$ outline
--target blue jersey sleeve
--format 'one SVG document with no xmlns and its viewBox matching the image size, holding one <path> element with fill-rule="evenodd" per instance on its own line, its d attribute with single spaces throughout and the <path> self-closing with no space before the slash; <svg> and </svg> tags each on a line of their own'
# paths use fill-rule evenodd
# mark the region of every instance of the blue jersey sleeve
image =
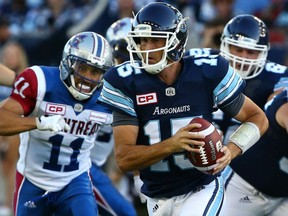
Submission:
<svg viewBox="0 0 288 216">
<path fill-rule="evenodd" d="M 132 67 L 131 65 L 126 63 L 121 65 L 120 67 L 113 67 L 105 74 L 103 88 L 100 96 L 98 99 L 99 102 L 105 104 L 115 110 L 119 112 L 128 114 L 135 117 L 136 113 L 134 107 L 134 103 L 132 97 L 129 93 L 130 91 L 128 87 L 132 85 L 131 79 L 133 78 L 133 74 L 137 73 L 137 70 Z M 128 84 L 131 83 L 131 85 Z"/>
<path fill-rule="evenodd" d="M 277 95 L 272 99 L 266 103 L 265 108 L 265 112 L 269 121 L 270 126 L 273 127 L 274 131 L 274 133 L 279 133 L 279 134 L 283 133 L 285 134 L 287 133 L 286 130 L 279 125 L 276 119 L 276 114 L 278 110 L 283 104 L 288 103 L 288 87 L 284 89 L 283 90 L 283 91 Z"/>
<path fill-rule="evenodd" d="M 245 87 L 245 82 L 231 66 L 229 66 L 229 62 L 225 58 L 220 55 L 212 55 L 208 56 L 195 56 L 194 61 L 196 65 L 201 66 L 205 78 L 205 82 L 210 86 L 213 87 L 213 91 L 214 101 L 215 106 L 221 109 L 231 102 L 242 92 Z"/>
</svg>

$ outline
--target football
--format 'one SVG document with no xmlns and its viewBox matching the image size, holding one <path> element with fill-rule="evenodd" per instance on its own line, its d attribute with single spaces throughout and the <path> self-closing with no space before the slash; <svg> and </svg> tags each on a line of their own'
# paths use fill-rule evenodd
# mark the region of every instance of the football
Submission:
<svg viewBox="0 0 288 216">
<path fill-rule="evenodd" d="M 199 147 L 200 149 L 200 153 L 190 152 L 186 151 L 186 154 L 188 158 L 195 168 L 196 168 L 200 171 L 206 174 L 212 174 L 212 170 L 216 164 L 216 160 L 222 157 L 224 153 L 219 151 L 222 147 L 222 138 L 213 124 L 206 120 L 202 118 L 196 117 L 198 118 L 194 118 L 189 122 L 192 123 L 199 123 L 202 125 L 200 128 L 194 129 L 189 132 L 194 133 L 203 133 L 205 136 L 204 140 L 205 144 L 204 146 Z"/>
</svg>

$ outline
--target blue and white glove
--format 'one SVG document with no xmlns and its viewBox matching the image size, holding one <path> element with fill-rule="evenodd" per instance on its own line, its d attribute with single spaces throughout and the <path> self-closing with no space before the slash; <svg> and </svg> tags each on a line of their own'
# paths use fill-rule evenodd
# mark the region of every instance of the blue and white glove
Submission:
<svg viewBox="0 0 288 216">
<path fill-rule="evenodd" d="M 40 118 L 36 117 L 36 125 L 38 130 L 49 130 L 53 132 L 58 132 L 64 130 L 68 131 L 69 129 L 70 131 L 70 126 L 65 122 L 64 118 L 60 115 L 54 115 L 52 116 L 47 116 L 49 117 L 41 116 Z"/>
</svg>

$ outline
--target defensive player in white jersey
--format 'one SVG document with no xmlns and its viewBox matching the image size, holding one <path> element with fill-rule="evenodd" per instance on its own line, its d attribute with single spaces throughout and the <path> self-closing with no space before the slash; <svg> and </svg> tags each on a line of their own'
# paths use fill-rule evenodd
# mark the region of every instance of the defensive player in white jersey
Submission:
<svg viewBox="0 0 288 216">
<path fill-rule="evenodd" d="M 118 216 L 136 216 L 136 211 L 131 201 L 130 201 L 119 192 L 107 175 L 103 172 L 102 167 L 107 160 L 114 147 L 114 142 L 111 125 L 107 126 L 104 126 L 99 129 L 95 143 L 95 145 L 91 151 L 91 157 L 92 165 L 90 169 L 90 172 L 93 185 L 93 189 L 98 206 L 99 214 L 105 216 L 105 215 Z M 119 20 L 114 23 L 109 27 L 107 31 L 106 38 L 112 50 L 113 59 L 115 66 L 129 59 L 129 54 L 126 48 L 127 46 L 127 34 L 131 29 L 132 24 L 131 22 L 132 18 L 127 17 Z"/>
<path fill-rule="evenodd" d="M 16 79 L 13 90 L 9 98 L 2 103 L 0 109 L 0 135 L 10 135 L 21 133 L 20 156 L 17 166 L 16 183 L 14 197 L 14 215 L 40 216 L 47 215 L 86 215 L 93 216 L 98 215 L 97 206 L 93 195 L 91 181 L 89 175 L 89 169 L 91 165 L 90 156 L 90 151 L 93 146 L 98 128 L 102 125 L 111 124 L 112 118 L 111 111 L 96 102 L 101 90 L 102 78 L 107 69 L 113 65 L 111 48 L 105 38 L 93 32 L 82 32 L 69 39 L 64 48 L 61 62 L 59 67 L 33 66 L 26 69 Z"/>
<path fill-rule="evenodd" d="M 241 92 L 245 84 L 241 77 L 229 66 L 229 62 L 221 56 L 191 56 L 182 58 L 187 40 L 188 35 L 187 19 L 174 7 L 166 3 L 160 2 L 146 5 L 135 16 L 132 29 L 128 35 L 129 40 L 128 47 L 131 61 L 112 68 L 105 74 L 103 88 L 99 101 L 113 108 L 113 131 L 115 142 L 115 154 L 118 165 L 123 171 L 140 170 L 140 177 L 144 183 L 141 190 L 147 197 L 147 207 L 149 215 L 218 215 L 222 204 L 224 193 L 222 178 L 219 172 L 230 163 L 232 159 L 243 153 L 253 145 L 267 129 L 268 121 L 263 111 Z M 228 144 L 221 149 L 224 153 L 223 157 L 218 160 L 212 175 L 207 175 L 195 169 L 185 156 L 185 151 L 199 153 L 199 146 L 203 145 L 203 134 L 192 134 L 188 131 L 201 126 L 197 124 L 188 124 L 194 117 L 199 116 L 211 121 L 213 109 L 217 107 L 229 113 L 244 124 L 232 135 Z"/>
</svg>

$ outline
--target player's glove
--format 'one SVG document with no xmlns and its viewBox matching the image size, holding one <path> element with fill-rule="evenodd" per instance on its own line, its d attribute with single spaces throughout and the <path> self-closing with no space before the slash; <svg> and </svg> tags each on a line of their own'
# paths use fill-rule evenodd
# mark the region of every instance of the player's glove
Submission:
<svg viewBox="0 0 288 216">
<path fill-rule="evenodd" d="M 145 203 L 147 199 L 145 195 L 141 192 L 141 188 L 143 184 L 143 181 L 141 180 L 139 175 L 134 175 L 134 184 L 136 192 L 137 192 L 142 203 Z"/>
<path fill-rule="evenodd" d="M 54 132 L 58 132 L 62 130 L 70 130 L 70 126 L 65 122 L 64 118 L 60 115 L 54 115 L 52 116 L 47 116 L 49 117 L 41 116 L 40 118 L 36 117 L 36 125 L 38 130 L 49 130 Z"/>
</svg>

